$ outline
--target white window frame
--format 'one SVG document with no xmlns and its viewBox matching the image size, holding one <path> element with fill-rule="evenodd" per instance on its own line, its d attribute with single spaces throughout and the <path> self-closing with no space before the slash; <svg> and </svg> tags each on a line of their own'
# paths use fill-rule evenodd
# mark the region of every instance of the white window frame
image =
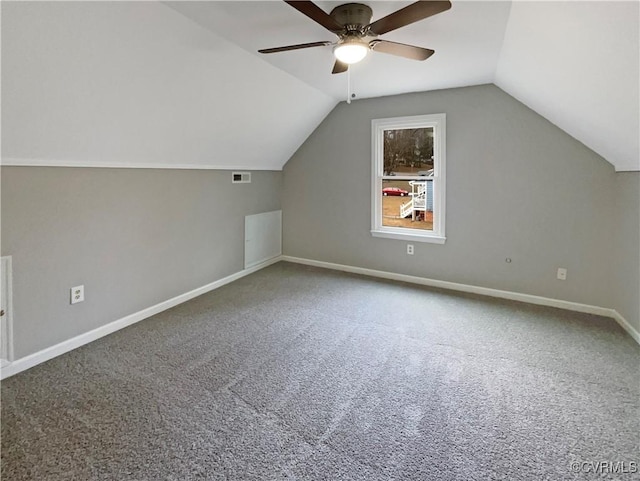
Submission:
<svg viewBox="0 0 640 481">
<path fill-rule="evenodd" d="M 445 172 L 446 158 L 445 154 L 446 136 L 446 114 L 436 114 L 378 119 L 372 119 L 372 187 L 371 232 L 372 236 L 377 237 L 442 244 L 446 242 L 445 231 Z M 384 176 L 384 130 L 390 130 L 411 129 L 412 128 L 434 128 L 434 164 L 433 187 L 434 223 L 431 231 L 398 227 L 382 226 L 382 179 L 407 180 L 415 180 L 417 176 Z"/>
</svg>

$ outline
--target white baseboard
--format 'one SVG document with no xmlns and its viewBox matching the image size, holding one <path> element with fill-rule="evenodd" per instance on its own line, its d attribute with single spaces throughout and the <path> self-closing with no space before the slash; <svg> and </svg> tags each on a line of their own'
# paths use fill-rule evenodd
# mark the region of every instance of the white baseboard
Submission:
<svg viewBox="0 0 640 481">
<path fill-rule="evenodd" d="M 213 282 L 147 308 L 97 328 L 32 354 L 8 363 L 0 367 L 0 379 L 4 379 L 56 357 L 119 330 L 201 295 L 216 289 L 280 261 L 282 257 L 278 256 L 252 267 L 248 268 Z"/>
<path fill-rule="evenodd" d="M 640 333 L 620 314 L 614 309 L 590 305 L 533 295 L 463 284 L 383 271 L 351 266 L 283 255 L 280 260 L 301 264 L 341 271 L 398 281 L 470 293 L 552 307 L 573 311 L 598 315 L 611 318 L 617 321 L 620 325 L 634 340 L 640 344 Z"/>
<path fill-rule="evenodd" d="M 518 301 L 604 316 L 615 319 L 632 338 L 640 344 L 640 334 L 623 316 L 613 309 L 514 292 L 481 287 L 383 271 L 288 256 L 278 256 L 258 265 L 248 268 L 145 309 L 22 358 L 2 365 L 0 369 L 0 379 L 4 379 L 110 334 L 196 297 L 216 289 L 280 261 L 284 261 L 404 282 L 465 292 Z"/>
<path fill-rule="evenodd" d="M 612 309 L 613 313 L 613 317 L 624 330 L 640 345 L 640 332 L 633 327 L 617 310 Z"/>
</svg>

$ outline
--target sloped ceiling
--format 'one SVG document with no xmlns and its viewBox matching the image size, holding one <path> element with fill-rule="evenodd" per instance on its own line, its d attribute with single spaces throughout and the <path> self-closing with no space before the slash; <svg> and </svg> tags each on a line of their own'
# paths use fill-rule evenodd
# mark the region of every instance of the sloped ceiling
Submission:
<svg viewBox="0 0 640 481">
<path fill-rule="evenodd" d="M 2 2 L 2 165 L 28 165 L 185 168 L 272 169 L 279 170 L 335 105 L 334 99 L 262 60 L 157 2 Z"/>
<path fill-rule="evenodd" d="M 428 19 L 384 35 L 385 39 L 433 48 L 437 53 L 426 62 L 416 62 L 374 52 L 351 70 L 352 91 L 362 98 L 486 83 L 494 83 L 600 154 L 619 170 L 640 170 L 639 131 L 639 5 L 637 1 L 502 1 L 494 2 L 453 0 L 451 9 Z M 283 2 L 205 2 L 175 1 L 166 4 L 205 27 L 223 36 L 247 51 L 338 100 L 345 100 L 347 95 L 346 74 L 330 75 L 333 59 L 330 46 L 268 55 L 257 54 L 259 48 L 335 39 L 331 34 Z M 374 11 L 374 20 L 411 3 L 407 1 L 365 1 Z M 327 12 L 344 1 L 316 1 Z"/>
<path fill-rule="evenodd" d="M 617 170 L 640 170 L 639 75 L 639 28 L 640 4 L 636 2 L 623 2 L 570 1 L 566 2 L 513 2 L 495 78 L 495 84 L 579 140 L 613 164 Z"/>
<path fill-rule="evenodd" d="M 510 8 L 510 2 L 454 2 L 453 8 L 429 18 L 386 34 L 380 37 L 388 40 L 431 48 L 437 52 L 427 61 L 419 62 L 372 51 L 362 62 L 351 67 L 352 90 L 358 98 L 376 97 L 401 93 L 491 83 L 494 77 Z M 331 46 L 264 55 L 256 52 L 263 48 L 325 40 L 334 41 L 338 38 L 282 1 L 201 2 L 197 1 L 178 1 L 165 3 L 201 25 L 221 35 L 270 64 L 285 71 L 338 100 L 345 100 L 347 96 L 347 74 L 331 75 L 334 59 Z M 373 1 L 368 3 L 373 11 L 373 19 L 381 18 L 413 2 L 409 1 Z M 317 5 L 328 12 L 345 1 L 316 1 Z"/>
<path fill-rule="evenodd" d="M 330 75 L 333 59 L 330 46 L 270 55 L 257 54 L 259 48 L 331 39 L 333 35 L 281 1 L 248 2 L 182 1 L 168 2 L 2 2 L 2 163 L 18 165 L 101 165 L 279 169 L 337 103 L 347 98 L 347 75 Z M 471 85 L 494 83 L 603 156 L 619 170 L 640 170 L 639 133 L 639 9 L 636 1 L 493 2 L 453 0 L 453 8 L 426 20 L 383 35 L 385 39 L 433 48 L 437 54 L 423 63 L 374 52 L 351 70 L 352 91 L 360 98 Z M 374 10 L 374 20 L 411 3 L 407 1 L 368 2 Z M 326 12 L 343 2 L 317 1 Z"/>
</svg>

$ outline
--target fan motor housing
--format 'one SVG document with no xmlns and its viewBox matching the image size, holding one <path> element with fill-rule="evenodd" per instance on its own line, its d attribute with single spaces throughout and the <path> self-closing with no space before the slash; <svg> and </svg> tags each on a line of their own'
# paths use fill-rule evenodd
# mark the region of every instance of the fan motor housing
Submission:
<svg viewBox="0 0 640 481">
<path fill-rule="evenodd" d="M 344 26 L 347 32 L 362 30 L 365 26 L 369 25 L 372 17 L 372 9 L 367 5 L 356 3 L 348 3 L 334 8 L 330 13 L 330 16 L 336 20 L 336 22 Z"/>
</svg>

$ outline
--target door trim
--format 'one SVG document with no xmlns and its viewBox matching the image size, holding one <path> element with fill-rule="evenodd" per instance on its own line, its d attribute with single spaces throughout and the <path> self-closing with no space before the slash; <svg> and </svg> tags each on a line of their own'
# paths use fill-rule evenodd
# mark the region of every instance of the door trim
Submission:
<svg viewBox="0 0 640 481">
<path fill-rule="evenodd" d="M 10 364 L 14 357 L 13 340 L 13 307 L 12 274 L 12 256 L 4 256 L 0 258 L 1 266 L 0 271 L 1 275 L 0 282 L 0 289 L 6 289 L 6 305 L 4 306 L 5 314 L 5 322 L 6 330 L 4 334 L 6 335 L 6 359 L 0 359 L 0 365 L 3 366 Z"/>
</svg>

